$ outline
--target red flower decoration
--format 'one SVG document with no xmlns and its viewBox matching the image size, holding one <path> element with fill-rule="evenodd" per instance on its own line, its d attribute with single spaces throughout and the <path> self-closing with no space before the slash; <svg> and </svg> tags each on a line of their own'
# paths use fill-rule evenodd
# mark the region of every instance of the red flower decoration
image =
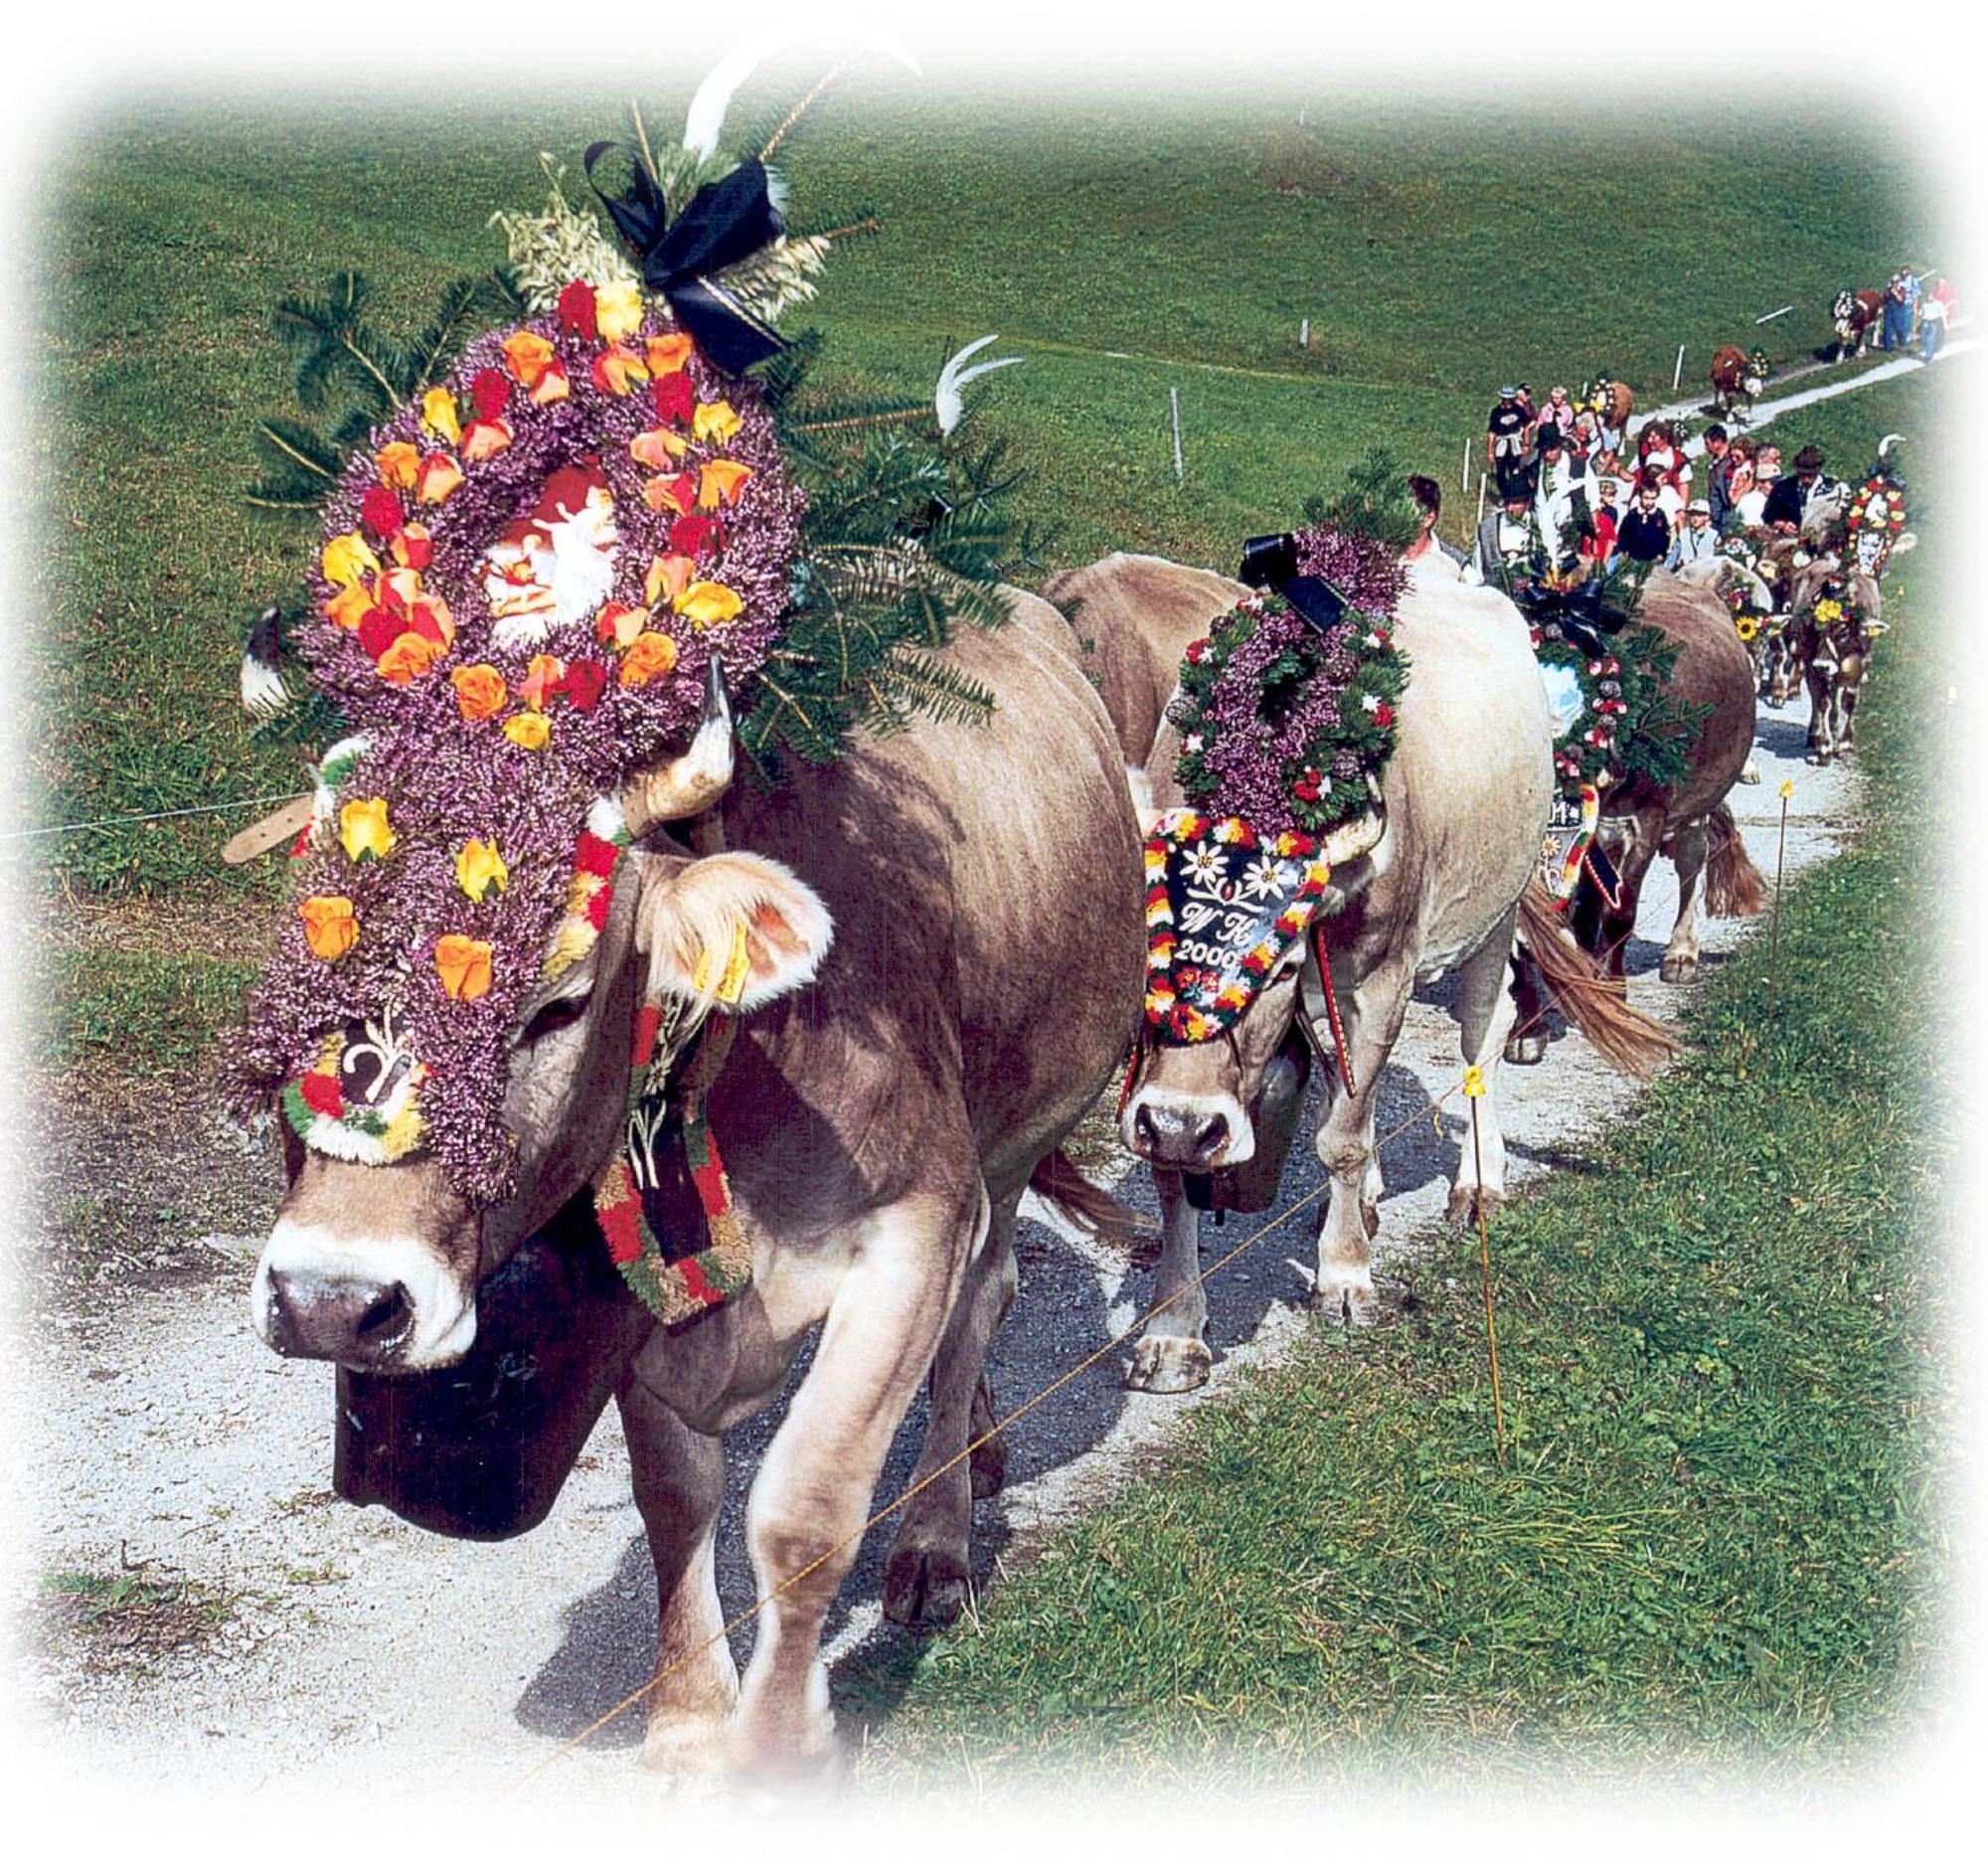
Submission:
<svg viewBox="0 0 1988 1861">
<path fill-rule="evenodd" d="M 605 688 L 606 671 L 597 661 L 576 660 L 568 666 L 564 675 L 549 688 L 550 692 L 561 694 L 581 713 L 590 713 L 596 706 Z"/>
<path fill-rule="evenodd" d="M 485 368 L 477 373 L 470 385 L 471 398 L 481 419 L 487 422 L 495 422 L 502 416 L 509 402 L 512 384 L 503 372 L 495 368 Z"/>
<path fill-rule="evenodd" d="M 709 545 L 716 545 L 720 537 L 720 527 L 716 520 L 708 516 L 693 513 L 679 517 L 672 525 L 670 535 L 671 548 L 674 552 L 694 559 Z"/>
<path fill-rule="evenodd" d="M 621 850 L 615 843 L 595 835 L 589 831 L 581 831 L 576 853 L 576 866 L 579 871 L 603 877 L 610 876 L 615 869 Z"/>
<path fill-rule="evenodd" d="M 345 1109 L 340 1087 L 335 1077 L 313 1072 L 305 1074 L 298 1083 L 298 1091 L 305 1103 L 316 1113 L 334 1118 L 341 1118 Z"/>
<path fill-rule="evenodd" d="M 557 303 L 557 311 L 563 330 L 590 342 L 597 340 L 597 323 L 596 300 L 593 287 L 584 281 L 576 279 L 563 289 Z"/>
<path fill-rule="evenodd" d="M 688 371 L 680 370 L 654 381 L 652 392 L 656 412 L 661 419 L 687 424 L 692 421 L 695 407 L 695 391 Z"/>
<path fill-rule="evenodd" d="M 1201 663 L 1209 643 L 1206 638 L 1194 640 L 1186 649 L 1185 656 L 1189 663 L 1197 664 Z"/>
<path fill-rule="evenodd" d="M 381 539 L 390 539 L 406 525 L 406 515 L 398 495 L 385 485 L 375 485 L 365 492 L 361 501 L 361 523 Z"/>
<path fill-rule="evenodd" d="M 1378 728 L 1385 729 L 1391 727 L 1395 719 L 1395 715 L 1390 705 L 1384 700 L 1377 708 L 1374 714 L 1374 721 Z"/>
<path fill-rule="evenodd" d="M 374 606 L 360 623 L 358 633 L 361 645 L 369 655 L 377 661 L 401 634 L 411 629 L 405 614 L 392 612 L 384 607 Z"/>
</svg>

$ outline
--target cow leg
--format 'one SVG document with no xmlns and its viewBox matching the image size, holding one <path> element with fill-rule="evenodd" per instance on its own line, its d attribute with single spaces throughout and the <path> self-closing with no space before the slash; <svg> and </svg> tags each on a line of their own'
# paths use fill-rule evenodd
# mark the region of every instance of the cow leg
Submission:
<svg viewBox="0 0 1988 1861">
<path fill-rule="evenodd" d="M 1806 680 L 1810 697 L 1811 711 L 1807 742 L 1810 761 L 1824 765 L 1833 759 L 1836 748 L 1834 725 L 1834 677 L 1828 669 L 1813 665 L 1808 668 Z"/>
<path fill-rule="evenodd" d="M 639 1381 L 632 1381 L 619 1398 L 636 1502 L 645 1526 L 657 1580 L 659 1615 L 656 1679 L 648 1696 L 643 1764 L 674 1771 L 715 1770 L 721 1762 L 725 1724 L 737 1701 L 739 1684 L 715 1582 L 713 1544 L 725 1487 L 724 1447 L 719 1438 L 694 1432 Z"/>
<path fill-rule="evenodd" d="M 1698 893 L 1710 846 L 1707 820 L 1702 815 L 1676 829 L 1668 846 L 1677 876 L 1679 897 L 1678 913 L 1660 968 L 1661 979 L 1668 983 L 1683 983 L 1696 977 L 1700 961 L 1700 942 L 1698 932 Z"/>
<path fill-rule="evenodd" d="M 1506 1152 L 1496 1109 L 1497 1066 L 1517 1019 L 1518 1005 L 1502 985 L 1513 940 L 1514 912 L 1459 968 L 1456 1007 L 1462 1063 L 1481 1070 L 1484 1091 L 1477 1100 L 1477 1141 L 1466 1131 L 1462 1139 L 1459 1166 L 1448 1201 L 1447 1215 L 1454 1224 L 1468 1219 L 1479 1191 L 1488 1209 L 1504 1201 Z"/>
<path fill-rule="evenodd" d="M 1513 973 L 1510 991 L 1514 1006 L 1513 1022 L 1504 1047 L 1504 1061 L 1515 1066 L 1537 1065 L 1545 1059 L 1549 1045 L 1548 1011 L 1551 1003 L 1538 963 L 1524 945 L 1514 944 L 1511 959 Z"/>
<path fill-rule="evenodd" d="M 985 1242 L 970 1259 L 929 1378 L 931 1416 L 911 1486 L 930 1480 L 906 1506 L 886 1569 L 883 1607 L 888 1618 L 910 1627 L 938 1627 L 957 1618 L 968 1597 L 968 1544 L 975 1485 L 984 1450 L 962 1459 L 969 1443 L 993 1425 L 992 1401 L 985 1370 L 995 1333 L 1012 1305 L 1018 1283 L 1013 1239 L 1020 1189 L 991 1209 Z M 986 1448 L 1003 1448 L 998 1436 Z"/>
<path fill-rule="evenodd" d="M 1375 1321 L 1377 1302 L 1371 1271 L 1370 1240 L 1378 1230 L 1379 1166 L 1373 1150 L 1373 1113 L 1380 1078 L 1399 1035 L 1412 988 L 1412 961 L 1397 959 L 1384 964 L 1353 989 L 1340 991 L 1353 1091 L 1338 1083 L 1316 1136 L 1316 1152 L 1330 1179 L 1330 1192 L 1318 1239 L 1317 1271 L 1309 1301 L 1313 1309 L 1358 1325 Z"/>
<path fill-rule="evenodd" d="M 837 1755 L 820 1641 L 823 1620 L 854 1559 L 890 1444 L 935 1353 L 969 1261 L 985 1247 L 991 1212 L 977 1174 L 953 1196 L 925 1196 L 880 1211 L 868 1220 L 854 1267 L 843 1275 L 822 1327 L 816 1355 L 764 1456 L 747 1504 L 746 1541 L 763 1602 L 757 1637 L 731 1728 L 732 1758 L 754 1771 L 787 1775 L 825 1770 Z"/>
<path fill-rule="evenodd" d="M 1206 1383 L 1212 1367 L 1212 1354 L 1204 1340 L 1208 1308 L 1205 1290 L 1200 1281 L 1200 1216 L 1187 1198 L 1181 1172 L 1155 1164 L 1152 1173 L 1162 1215 L 1161 1255 L 1153 1291 L 1153 1302 L 1164 1306 L 1148 1322 L 1125 1369 L 1125 1387 L 1152 1393 L 1185 1393 Z"/>
</svg>

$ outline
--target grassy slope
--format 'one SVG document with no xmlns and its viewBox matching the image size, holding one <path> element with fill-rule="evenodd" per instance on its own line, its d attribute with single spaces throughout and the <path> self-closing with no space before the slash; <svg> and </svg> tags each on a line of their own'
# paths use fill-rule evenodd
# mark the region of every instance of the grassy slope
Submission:
<svg viewBox="0 0 1988 1861">
<path fill-rule="evenodd" d="M 1544 1754 L 1650 1764 L 1867 1758 L 1917 1711 L 1939 1623 L 1940 1527 L 1932 1501 L 1944 1386 L 1932 1363 L 1946 1292 L 1938 1253 L 1938 1068 L 1927 1064 L 1936 1000 L 1920 987 L 1939 891 L 1924 863 L 1918 760 L 1941 750 L 1921 694 L 1944 683 L 1929 598 L 1943 533 L 1929 481 L 1917 494 L 1933 539 L 1896 575 L 1881 670 L 1858 721 L 1873 817 L 1857 844 L 1792 888 L 1782 911 L 1777 1013 L 1770 1021 L 1765 937 L 1702 986 L 1691 1058 L 1653 1089 L 1630 1124 L 1499 1217 L 1493 1236 L 1511 1456 L 1495 1458 L 1475 1247 L 1451 1242 L 1412 1273 L 1421 1308 L 1394 1329 L 1316 1334 L 1287 1367 L 1194 1418 L 1168 1470 L 1055 1539 L 1034 1566 L 981 1601 L 978 1625 L 915 1653 L 900 1648 L 845 1684 L 845 1709 L 861 1714 L 909 1690 L 869 1747 L 874 1774 L 970 1758 L 980 1779 L 1065 1763 L 1164 1771 L 1206 1760 L 1276 1776 L 1297 1755 L 1326 1774 L 1369 1775 L 1376 1740 L 1403 1788 L 1462 1767 L 1522 1767 Z M 1799 425 L 1846 465 L 1868 460 L 1883 431 L 1905 430 L 1921 480 L 1930 480 L 1931 380 L 1916 378 L 1814 410 Z"/>
</svg>

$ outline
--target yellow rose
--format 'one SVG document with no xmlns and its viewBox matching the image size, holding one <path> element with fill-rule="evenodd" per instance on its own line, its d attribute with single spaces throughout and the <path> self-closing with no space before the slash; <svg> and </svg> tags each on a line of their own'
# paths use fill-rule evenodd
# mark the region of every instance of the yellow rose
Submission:
<svg viewBox="0 0 1988 1861">
<path fill-rule="evenodd" d="M 382 565 L 360 534 L 356 531 L 336 537 L 325 545 L 321 558 L 322 571 L 327 580 L 340 587 L 353 587 L 364 577 L 378 574 Z"/>
<path fill-rule="evenodd" d="M 339 811 L 340 841 L 349 859 L 356 862 L 368 859 L 384 859 L 395 846 L 397 838 L 390 825 L 387 801 L 382 797 L 346 802 Z"/>
<path fill-rule="evenodd" d="M 631 280 L 597 287 L 595 293 L 596 327 L 599 337 L 605 342 L 617 342 L 633 334 L 643 321 L 644 307 L 638 282 Z"/>
<path fill-rule="evenodd" d="M 427 391 L 421 402 L 421 418 L 423 424 L 452 446 L 460 441 L 461 429 L 455 398 L 447 388 L 438 386 Z"/>
<path fill-rule="evenodd" d="M 721 401 L 714 404 L 698 403 L 693 416 L 693 433 L 701 441 L 725 444 L 739 431 L 742 423 L 740 418 L 727 402 Z"/>
<path fill-rule="evenodd" d="M 394 489 L 413 489 L 420 457 L 418 447 L 407 441 L 394 441 L 382 447 L 375 458 L 381 482 Z"/>
<path fill-rule="evenodd" d="M 506 719 L 502 727 L 505 735 L 520 748 L 532 751 L 542 750 L 549 740 L 551 727 L 548 719 L 541 713 L 525 712 Z"/>
<path fill-rule="evenodd" d="M 437 452 L 429 455 L 423 460 L 418 473 L 416 496 L 420 503 L 437 505 L 445 501 L 462 483 L 464 475 L 457 461 L 449 453 Z"/>
<path fill-rule="evenodd" d="M 637 462 L 654 470 L 661 470 L 681 459 L 690 444 L 680 435 L 663 428 L 653 428 L 638 434 L 630 443 L 630 453 Z"/>
<path fill-rule="evenodd" d="M 724 584 L 700 580 L 689 585 L 673 603 L 676 611 L 684 614 L 701 628 L 728 622 L 737 616 L 743 606 L 742 596 Z"/>
<path fill-rule="evenodd" d="M 314 895 L 302 901 L 297 910 L 304 924 L 307 941 L 314 954 L 327 961 L 336 960 L 350 949 L 357 938 L 358 928 L 351 900 L 342 896 Z"/>
<path fill-rule="evenodd" d="M 507 366 L 514 377 L 529 392 L 535 390 L 555 355 L 554 345 L 547 338 L 528 330 L 519 330 L 506 339 L 501 347 Z"/>
<path fill-rule="evenodd" d="M 708 462 L 702 467 L 697 498 L 698 509 L 708 512 L 716 510 L 720 504 L 737 505 L 743 485 L 752 476 L 752 467 L 734 461 L 721 459 Z"/>
<path fill-rule="evenodd" d="M 620 681 L 624 686 L 639 687 L 673 671 L 678 656 L 675 641 L 665 634 L 649 630 L 638 636 L 629 647 L 621 665 Z"/>
<path fill-rule="evenodd" d="M 464 844 L 457 857 L 455 868 L 458 883 L 469 898 L 480 902 L 494 891 L 501 892 L 508 886 L 508 868 L 496 846 L 487 840 L 471 839 Z"/>
</svg>

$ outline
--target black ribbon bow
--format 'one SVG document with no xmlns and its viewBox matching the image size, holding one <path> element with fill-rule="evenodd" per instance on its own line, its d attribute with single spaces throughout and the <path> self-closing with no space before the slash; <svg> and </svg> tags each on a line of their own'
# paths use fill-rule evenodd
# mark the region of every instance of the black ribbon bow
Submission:
<svg viewBox="0 0 1988 1861">
<path fill-rule="evenodd" d="M 702 186 L 673 221 L 647 163 L 633 156 L 634 179 L 624 197 L 613 199 L 592 180 L 595 163 L 617 144 L 601 140 L 585 150 L 584 165 L 589 182 L 624 239 L 642 258 L 644 283 L 664 296 L 678 323 L 717 367 L 733 376 L 779 353 L 786 346 L 770 328 L 708 275 L 736 264 L 782 236 L 784 219 L 770 201 L 766 169 L 756 157 L 747 159 L 723 178 Z"/>
<path fill-rule="evenodd" d="M 1245 540 L 1238 579 L 1248 585 L 1276 592 L 1309 624 L 1323 633 L 1339 623 L 1348 607 L 1347 599 L 1321 578 L 1298 574 L 1294 533 L 1281 533 Z"/>
</svg>

